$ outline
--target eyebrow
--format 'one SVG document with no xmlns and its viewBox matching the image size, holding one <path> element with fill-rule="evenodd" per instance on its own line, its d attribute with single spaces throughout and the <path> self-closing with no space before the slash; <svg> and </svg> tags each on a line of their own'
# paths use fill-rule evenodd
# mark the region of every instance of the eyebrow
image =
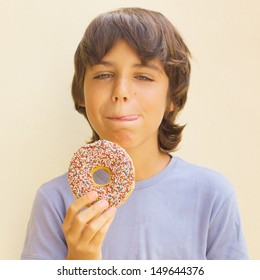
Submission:
<svg viewBox="0 0 260 280">
<path fill-rule="evenodd" d="M 101 65 L 108 66 L 113 66 L 115 65 L 111 62 L 107 61 L 101 61 L 103 60 L 100 61 L 92 66 L 96 66 Z"/>
<path fill-rule="evenodd" d="M 162 69 L 161 69 L 157 66 L 152 63 L 137 63 L 132 65 L 135 68 L 149 68 L 158 72 L 162 74 Z M 116 65 L 114 63 L 109 61 L 105 61 L 101 60 L 101 61 L 95 64 L 94 66 L 103 65 L 105 66 L 109 66 L 112 67 Z"/>
<path fill-rule="evenodd" d="M 142 63 L 138 64 L 134 64 L 133 66 L 138 68 L 142 68 L 146 67 L 144 68 L 149 68 L 156 71 L 160 73 L 162 73 L 162 70 L 157 66 L 152 63 Z"/>
</svg>

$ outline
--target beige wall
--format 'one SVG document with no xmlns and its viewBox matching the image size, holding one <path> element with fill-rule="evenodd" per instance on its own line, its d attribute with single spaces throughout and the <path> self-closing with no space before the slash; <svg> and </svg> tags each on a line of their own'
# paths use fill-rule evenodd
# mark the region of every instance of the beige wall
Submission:
<svg viewBox="0 0 260 280">
<path fill-rule="evenodd" d="M 179 120 L 188 124 L 184 134 L 184 139 L 177 154 L 187 160 L 216 169 L 225 174 L 232 182 L 237 192 L 245 231 L 250 253 L 253 259 L 260 259 L 260 146 L 260 88 L 259 84 L 260 34 L 259 0 L 228 0 L 210 1 L 206 0 L 114 1 L 89 1 L 85 0 L 65 1 L 1 0 L 0 11 L 0 80 L 0 92 L 1 96 L 0 111 L 1 133 L 0 142 L 1 197 L 0 210 L 1 217 L 0 246 L 0 259 L 15 259 L 19 258 L 23 243 L 27 222 L 36 190 L 44 182 L 66 171 L 71 155 L 85 140 L 89 134 L 89 129 L 83 118 L 74 111 L 70 93 L 71 78 L 73 73 L 73 54 L 87 24 L 95 16 L 101 12 L 124 6 L 138 6 L 161 11 L 178 27 L 194 55 L 193 61 L 192 82 L 187 105 Z"/>
</svg>

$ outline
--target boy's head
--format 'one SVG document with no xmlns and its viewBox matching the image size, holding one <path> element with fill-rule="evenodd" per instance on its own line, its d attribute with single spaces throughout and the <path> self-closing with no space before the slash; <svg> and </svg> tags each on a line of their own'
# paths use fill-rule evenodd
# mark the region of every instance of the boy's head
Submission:
<svg viewBox="0 0 260 280">
<path fill-rule="evenodd" d="M 123 8 L 118 10 L 102 14 L 93 20 L 88 27 L 76 51 L 74 60 L 75 66 L 75 71 L 72 86 L 72 94 L 74 101 L 76 110 L 82 114 L 87 118 L 84 105 L 84 79 L 87 70 L 101 61 L 102 59 L 119 39 L 126 41 L 129 46 L 135 50 L 143 63 L 153 59 L 159 59 L 169 79 L 168 100 L 168 105 L 158 131 L 158 141 L 160 149 L 167 151 L 172 151 L 176 148 L 181 139 L 181 133 L 184 127 L 175 124 L 175 120 L 178 113 L 184 106 L 187 98 L 187 93 L 189 85 L 190 69 L 190 61 L 189 63 L 190 52 L 177 31 L 171 23 L 160 13 L 138 8 Z M 92 142 L 99 139 L 99 135 L 93 130 Z M 170 103 L 174 103 L 174 111 L 170 110 Z"/>
</svg>

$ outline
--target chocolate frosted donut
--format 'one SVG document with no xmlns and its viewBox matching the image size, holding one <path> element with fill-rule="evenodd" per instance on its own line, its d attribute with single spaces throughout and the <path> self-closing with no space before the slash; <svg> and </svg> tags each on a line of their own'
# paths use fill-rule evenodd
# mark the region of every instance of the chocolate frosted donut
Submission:
<svg viewBox="0 0 260 280">
<path fill-rule="evenodd" d="M 96 191 L 98 194 L 98 200 L 103 199 L 107 200 L 110 206 L 117 207 L 124 203 L 130 195 L 134 188 L 135 177 L 133 164 L 130 157 L 123 148 L 116 144 L 106 140 L 99 140 L 95 142 L 81 147 L 74 155 L 70 163 L 68 174 L 68 181 L 75 197 L 78 198 L 90 191 Z M 109 179 L 103 184 L 98 184 L 94 179 L 95 171 L 103 170 L 109 174 Z"/>
</svg>

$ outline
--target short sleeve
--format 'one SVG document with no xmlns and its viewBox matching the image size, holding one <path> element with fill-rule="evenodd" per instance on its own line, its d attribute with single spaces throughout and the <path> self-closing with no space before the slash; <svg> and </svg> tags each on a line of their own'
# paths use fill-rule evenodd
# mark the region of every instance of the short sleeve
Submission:
<svg viewBox="0 0 260 280">
<path fill-rule="evenodd" d="M 207 247 L 207 259 L 231 259 L 235 260 L 244 259 L 248 259 L 246 244 L 242 228 L 239 210 L 238 205 L 236 198 L 235 193 L 232 193 L 230 197 L 225 201 L 223 203 L 219 210 L 214 217 L 213 217 L 209 227 Z"/>
<path fill-rule="evenodd" d="M 30 218 L 27 226 L 26 239 L 25 237 L 24 247 L 22 252 L 21 259 L 65 259 L 67 254 L 67 248 L 64 235 L 62 229 L 63 218 L 52 203 L 48 197 L 40 187 L 37 193 L 34 201 Z"/>
</svg>

